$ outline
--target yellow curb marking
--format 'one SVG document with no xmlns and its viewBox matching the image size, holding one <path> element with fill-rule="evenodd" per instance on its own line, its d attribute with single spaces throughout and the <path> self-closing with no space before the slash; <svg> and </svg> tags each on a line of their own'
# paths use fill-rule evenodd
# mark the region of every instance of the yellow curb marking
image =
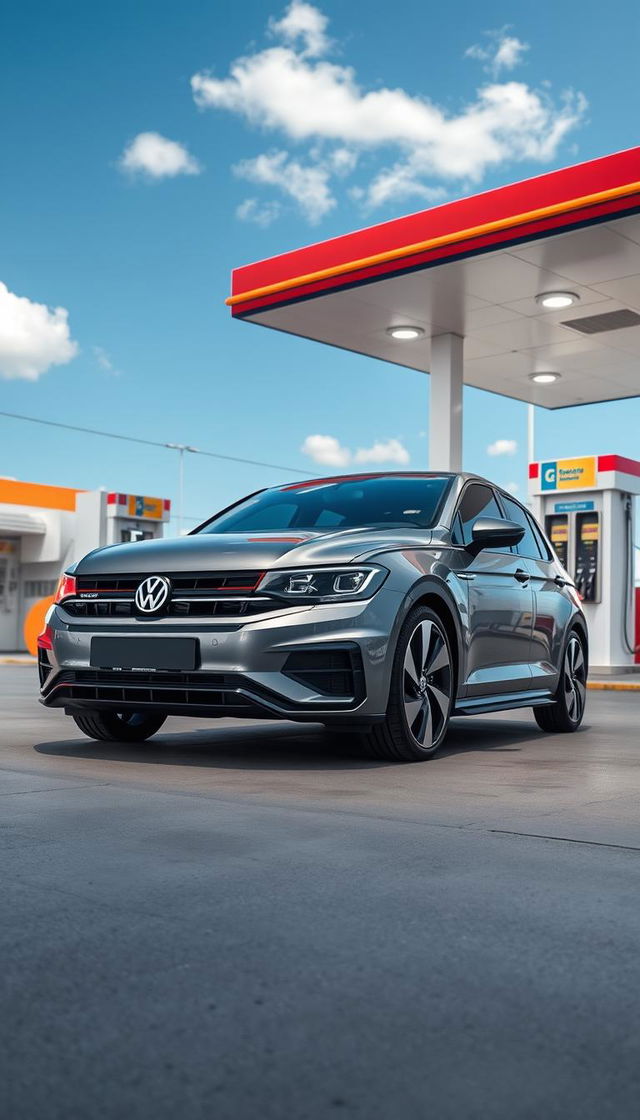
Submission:
<svg viewBox="0 0 640 1120">
<path fill-rule="evenodd" d="M 614 681 L 610 682 L 602 681 L 587 681 L 587 689 L 610 691 L 640 691 L 640 682 L 622 682 Z"/>
</svg>

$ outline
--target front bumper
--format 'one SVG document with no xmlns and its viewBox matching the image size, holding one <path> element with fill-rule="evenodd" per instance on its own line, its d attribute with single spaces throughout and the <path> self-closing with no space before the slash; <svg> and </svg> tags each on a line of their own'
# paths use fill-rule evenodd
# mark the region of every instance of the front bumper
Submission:
<svg viewBox="0 0 640 1120">
<path fill-rule="evenodd" d="M 401 599 L 398 593 L 384 587 L 369 600 L 338 604 L 288 607 L 264 617 L 213 624 L 201 619 L 191 623 L 170 619 L 80 622 L 57 605 L 49 619 L 52 649 L 40 651 L 41 701 L 48 706 L 69 710 L 161 711 L 168 714 L 203 716 L 242 716 L 248 718 L 285 718 L 306 721 L 338 722 L 342 720 L 372 722 L 384 715 L 388 698 L 391 659 L 389 652 Z M 91 665 L 91 639 L 95 636 L 129 637 L 155 635 L 198 638 L 198 668 L 192 672 L 103 669 Z"/>
</svg>

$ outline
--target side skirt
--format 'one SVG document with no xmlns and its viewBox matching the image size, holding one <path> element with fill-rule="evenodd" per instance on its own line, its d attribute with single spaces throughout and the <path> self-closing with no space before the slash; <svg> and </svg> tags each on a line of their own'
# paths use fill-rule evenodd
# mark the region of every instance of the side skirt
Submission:
<svg viewBox="0 0 640 1120">
<path fill-rule="evenodd" d="M 469 715 L 536 706 L 544 706 L 555 702 L 553 697 L 547 690 L 516 692 L 510 694 L 503 694 L 462 699 L 458 699 L 451 715 L 457 716 Z"/>
</svg>

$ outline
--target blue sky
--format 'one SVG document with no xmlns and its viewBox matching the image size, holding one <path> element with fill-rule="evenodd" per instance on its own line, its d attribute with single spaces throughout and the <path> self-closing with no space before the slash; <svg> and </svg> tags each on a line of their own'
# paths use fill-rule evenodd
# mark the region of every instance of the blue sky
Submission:
<svg viewBox="0 0 640 1120">
<path fill-rule="evenodd" d="M 55 5 L 26 1 L 5 13 L 0 62 L 3 105 L 0 280 L 8 290 L 0 304 L 10 323 L 0 335 L 0 408 L 319 472 L 332 471 L 301 451 L 307 437 L 322 434 L 367 457 L 377 443 L 418 469 L 427 462 L 428 379 L 421 375 L 232 321 L 224 304 L 231 267 L 450 198 L 634 145 L 638 140 L 637 55 L 640 37 L 637 4 L 620 2 L 613 22 L 602 24 L 600 6 L 478 4 L 428 5 L 408 0 L 305 4 L 154 2 Z M 0 419 L 0 474 L 34 480 L 175 496 L 177 468 L 175 453 Z M 526 408 L 467 389 L 464 466 L 525 490 Z M 540 457 L 610 451 L 638 457 L 639 400 L 551 413 L 538 410 L 537 450 Z M 199 519 L 240 494 L 294 475 L 188 456 L 186 514 Z M 293 97 L 277 100 L 292 73 L 319 84 L 314 123 Z M 343 112 L 337 125 L 330 101 L 337 86 L 350 88 L 354 130 L 369 129 L 363 146 Z M 514 454 L 489 455 L 486 449 L 500 439 L 518 444 Z M 406 132 L 402 144 L 393 143 L 394 118 Z"/>
</svg>

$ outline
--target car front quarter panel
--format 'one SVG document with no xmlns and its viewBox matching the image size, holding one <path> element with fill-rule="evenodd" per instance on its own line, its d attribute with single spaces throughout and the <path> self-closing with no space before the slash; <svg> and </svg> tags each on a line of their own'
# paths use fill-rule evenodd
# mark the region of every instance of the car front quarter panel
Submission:
<svg viewBox="0 0 640 1120">
<path fill-rule="evenodd" d="M 427 601 L 437 612 L 439 600 L 446 620 L 447 612 L 453 627 L 449 637 L 453 640 L 459 687 L 465 670 L 466 660 L 465 654 L 468 626 L 468 603 L 466 586 L 454 570 L 443 561 L 444 549 L 421 549 L 406 549 L 378 554 L 370 559 L 374 562 L 384 564 L 390 571 L 386 586 L 400 595 L 400 603 L 390 637 L 387 669 L 386 692 L 388 698 L 393 658 L 401 628 L 409 612 L 418 605 Z M 447 559 L 451 560 L 451 549 L 446 549 Z"/>
</svg>

